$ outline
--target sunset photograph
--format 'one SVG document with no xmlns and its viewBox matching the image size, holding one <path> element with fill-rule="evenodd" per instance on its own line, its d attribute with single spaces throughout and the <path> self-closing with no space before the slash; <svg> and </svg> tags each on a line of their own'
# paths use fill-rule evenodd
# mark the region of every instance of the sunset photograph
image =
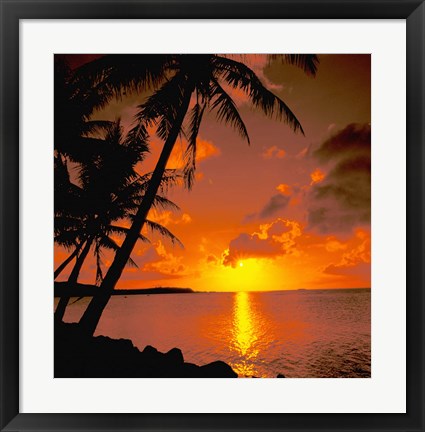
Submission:
<svg viewBox="0 0 425 432">
<path fill-rule="evenodd" d="M 54 264 L 54 378 L 371 378 L 371 54 L 62 54 L 54 54 Z"/>
</svg>

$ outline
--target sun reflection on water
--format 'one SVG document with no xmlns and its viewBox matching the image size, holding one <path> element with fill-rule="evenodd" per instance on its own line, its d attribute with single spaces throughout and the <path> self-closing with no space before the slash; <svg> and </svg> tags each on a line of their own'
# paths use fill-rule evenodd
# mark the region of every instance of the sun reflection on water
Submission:
<svg viewBox="0 0 425 432">
<path fill-rule="evenodd" d="M 231 346 L 233 350 L 237 352 L 239 359 L 232 364 L 233 369 L 241 376 L 251 376 L 256 375 L 255 360 L 259 353 L 256 343 L 258 339 L 258 330 L 251 298 L 249 292 L 237 292 L 234 298 L 233 321 L 232 342 Z"/>
</svg>

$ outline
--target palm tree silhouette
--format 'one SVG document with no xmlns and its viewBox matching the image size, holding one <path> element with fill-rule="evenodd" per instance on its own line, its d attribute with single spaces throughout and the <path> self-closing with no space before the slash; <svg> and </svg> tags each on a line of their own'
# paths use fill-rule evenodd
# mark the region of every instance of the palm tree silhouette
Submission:
<svg viewBox="0 0 425 432">
<path fill-rule="evenodd" d="M 128 228 L 114 225 L 114 222 L 126 219 L 131 221 L 145 193 L 150 175 L 140 176 L 135 170 L 136 164 L 144 159 L 144 155 L 148 150 L 144 136 L 132 129 L 125 137 L 119 121 L 111 124 L 105 137 L 100 152 L 87 160 L 78 164 L 79 179 L 80 187 L 69 181 L 69 175 L 64 164 L 56 163 L 55 194 L 55 241 L 63 246 L 74 245 L 76 250 L 65 260 L 70 262 L 72 256 L 78 257 L 67 282 L 67 293 L 62 295 L 55 312 L 55 320 L 62 320 L 72 292 L 76 285 L 82 266 L 92 246 L 96 259 L 96 282 L 101 283 L 103 279 L 101 264 L 102 249 L 118 250 L 119 246 L 111 236 L 111 234 L 122 236 L 128 234 Z M 155 231 L 177 243 L 181 244 L 177 238 L 167 229 L 161 225 L 147 220 L 147 226 L 150 230 Z M 179 209 L 176 205 L 157 193 L 153 205 L 157 207 Z M 177 180 L 176 174 L 169 170 L 163 178 L 163 185 L 169 184 Z M 145 236 L 139 233 L 138 239 L 149 241 Z M 126 264 L 136 265 L 129 256 Z"/>
<path fill-rule="evenodd" d="M 183 125 L 191 104 L 191 98 L 194 97 L 194 105 L 191 109 L 186 156 L 185 176 L 188 187 L 192 185 L 196 156 L 196 139 L 202 119 L 205 110 L 216 111 L 218 120 L 231 125 L 249 142 L 248 132 L 234 102 L 225 89 L 226 86 L 244 91 L 253 106 L 261 110 L 269 117 L 275 116 L 286 123 L 296 132 L 303 132 L 300 122 L 285 103 L 266 88 L 252 70 L 241 62 L 220 55 L 177 55 L 164 58 L 169 70 L 158 68 L 158 64 L 164 59 L 160 57 L 154 62 L 155 78 L 159 80 L 165 73 L 166 79 L 162 86 L 141 106 L 137 117 L 140 125 L 147 126 L 155 124 L 157 128 L 157 134 L 164 142 L 163 148 L 143 200 L 135 216 L 131 227 L 122 245 L 118 251 L 101 285 L 102 289 L 98 296 L 94 297 L 80 320 L 81 329 L 88 334 L 92 335 L 121 275 L 127 260 L 136 243 L 138 234 L 143 227 L 166 168 L 167 162 L 179 135 L 186 132 Z M 149 80 L 153 81 L 152 75 L 145 73 L 148 68 L 141 57 L 114 58 L 107 56 L 100 61 L 110 65 L 116 59 L 120 66 L 99 70 L 96 74 L 96 64 L 89 67 L 90 79 L 96 79 L 96 87 L 104 97 L 101 103 L 105 104 L 109 96 L 138 86 L 145 86 Z M 281 57 L 283 61 L 302 67 L 305 72 L 314 75 L 317 67 L 317 57 L 313 55 L 289 55 Z M 128 68 L 118 69 L 130 61 L 143 63 L 142 72 Z M 141 75 L 140 85 L 138 79 Z"/>
<path fill-rule="evenodd" d="M 81 224 L 81 215 L 84 211 L 81 207 L 81 198 L 79 188 L 69 180 L 68 162 L 75 163 L 81 163 L 94 157 L 102 147 L 103 142 L 94 134 L 107 131 L 111 126 L 113 122 L 105 121 L 93 121 L 89 119 L 98 101 L 98 96 L 95 101 L 90 93 L 75 81 L 75 74 L 64 60 L 55 57 L 54 68 L 54 119 L 55 123 L 54 134 L 54 143 L 55 197 L 54 201 L 55 209 L 55 242 L 69 250 L 74 250 L 54 272 L 55 279 L 78 254 L 85 241 Z"/>
</svg>

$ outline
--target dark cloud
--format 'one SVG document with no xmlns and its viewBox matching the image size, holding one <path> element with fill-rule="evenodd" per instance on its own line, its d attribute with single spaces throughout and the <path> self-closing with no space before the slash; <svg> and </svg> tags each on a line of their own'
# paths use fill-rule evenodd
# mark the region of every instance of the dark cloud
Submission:
<svg viewBox="0 0 425 432">
<path fill-rule="evenodd" d="M 297 222 L 283 219 L 279 219 L 269 224 L 262 225 L 260 234 L 256 232 L 252 234 L 243 233 L 230 242 L 228 251 L 223 255 L 223 264 L 234 267 L 239 260 L 249 258 L 269 258 L 293 253 L 296 244 L 295 239 L 301 235 L 301 230 L 300 226 Z"/>
<path fill-rule="evenodd" d="M 287 207 L 288 204 L 290 200 L 290 197 L 285 195 L 279 194 L 275 194 L 277 195 L 272 196 L 269 201 L 263 208 L 260 212 L 259 215 L 262 219 L 263 218 L 269 217 L 274 215 L 281 210 Z"/>
<path fill-rule="evenodd" d="M 237 259 L 252 257 L 271 257 L 282 253 L 280 244 L 272 239 L 260 239 L 257 234 L 251 235 L 246 233 L 242 233 L 235 239 L 230 242 L 229 249 L 229 253 L 224 257 L 223 264 L 235 266 Z"/>
<path fill-rule="evenodd" d="M 309 196 L 308 219 L 309 227 L 317 229 L 321 232 L 349 231 L 358 224 L 370 224 L 371 210 L 371 134 L 370 125 L 355 125 L 351 124 L 328 139 L 314 152 L 314 156 L 320 161 L 326 163 L 329 170 L 327 175 L 323 181 L 312 186 Z"/>
<path fill-rule="evenodd" d="M 370 155 L 371 135 L 371 130 L 370 125 L 362 124 L 351 124 L 339 131 L 324 142 L 318 149 L 313 152 L 313 155 L 323 162 L 327 162 L 333 160 L 339 161 L 343 157 L 359 155 Z"/>
<path fill-rule="evenodd" d="M 276 216 L 280 211 L 288 206 L 291 197 L 286 195 L 280 194 L 274 194 L 265 205 L 260 212 L 256 213 L 252 213 L 245 216 L 244 221 L 247 222 L 257 219 L 264 219 L 268 218 L 272 216 Z"/>
</svg>

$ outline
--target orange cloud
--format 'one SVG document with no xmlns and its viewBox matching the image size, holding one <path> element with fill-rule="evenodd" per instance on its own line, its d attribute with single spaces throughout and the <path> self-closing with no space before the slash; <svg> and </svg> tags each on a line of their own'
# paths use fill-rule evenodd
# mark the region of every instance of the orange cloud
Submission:
<svg viewBox="0 0 425 432">
<path fill-rule="evenodd" d="M 347 245 L 339 241 L 333 237 L 329 237 L 326 239 L 325 248 L 328 252 L 336 252 L 338 251 L 347 249 Z"/>
<path fill-rule="evenodd" d="M 211 157 L 220 155 L 220 149 L 211 142 L 197 137 L 196 158 L 196 162 L 198 163 Z M 182 169 L 184 166 L 184 156 L 187 146 L 187 140 L 183 140 L 178 144 L 176 144 L 170 156 L 167 166 L 168 169 Z"/>
<path fill-rule="evenodd" d="M 311 180 L 311 185 L 318 183 L 319 183 L 324 180 L 325 176 L 325 173 L 323 172 L 318 168 L 317 169 L 313 171 L 310 175 Z"/>
<path fill-rule="evenodd" d="M 362 262 L 367 263 L 371 263 L 371 243 L 370 234 L 363 230 L 360 229 L 356 231 L 356 237 L 361 240 L 360 244 L 343 255 L 342 259 L 340 264 L 346 266 L 353 266 L 358 264 Z"/>
<path fill-rule="evenodd" d="M 187 268 L 182 262 L 183 257 L 177 257 L 170 252 L 167 252 L 162 242 L 160 240 L 155 244 L 154 249 L 153 260 L 149 262 L 144 265 L 142 271 L 145 272 L 157 272 L 163 275 L 168 276 L 179 277 L 183 276 L 187 272 Z"/>
<path fill-rule="evenodd" d="M 286 154 L 285 150 L 283 149 L 278 148 L 275 144 L 274 146 L 270 147 L 263 152 L 262 157 L 265 159 L 270 159 L 274 157 L 280 159 L 284 158 Z"/>
<path fill-rule="evenodd" d="M 292 194 L 292 190 L 291 186 L 290 186 L 286 184 L 282 183 L 277 186 L 276 189 L 284 195 L 289 196 Z"/>
<path fill-rule="evenodd" d="M 367 268 L 370 273 L 371 251 L 371 242 L 370 233 L 361 229 L 357 229 L 354 241 L 357 243 L 341 256 L 341 260 L 335 264 L 328 265 L 323 271 L 330 274 L 347 274 L 347 270 L 352 273 L 355 268 Z M 346 244 L 345 250 L 348 246 Z"/>
<path fill-rule="evenodd" d="M 220 153 L 220 151 L 212 142 L 198 138 L 197 141 L 197 146 L 196 161 L 199 162 L 213 156 L 218 156 Z"/>
<path fill-rule="evenodd" d="M 176 225 L 181 224 L 189 224 L 192 220 L 191 216 L 187 213 L 183 213 L 180 217 L 175 217 L 171 211 L 163 211 L 159 212 L 154 210 L 149 213 L 149 219 L 160 224 L 164 226 Z"/>
</svg>

